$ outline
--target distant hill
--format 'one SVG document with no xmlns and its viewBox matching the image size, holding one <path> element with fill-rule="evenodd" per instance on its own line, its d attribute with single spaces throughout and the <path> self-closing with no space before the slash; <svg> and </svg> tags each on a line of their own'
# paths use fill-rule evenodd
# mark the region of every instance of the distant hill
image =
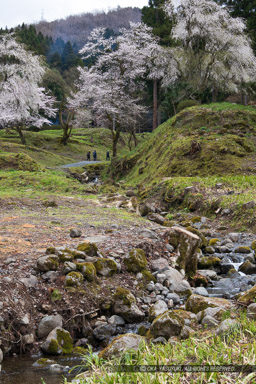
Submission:
<svg viewBox="0 0 256 384">
<path fill-rule="evenodd" d="M 74 44 L 75 42 L 80 49 L 86 42 L 91 31 L 97 27 L 103 27 L 108 28 L 116 32 L 121 28 L 125 28 L 129 27 L 129 22 L 139 22 L 141 19 L 141 10 L 138 8 L 126 7 L 128 8 L 122 8 L 118 7 L 117 9 L 108 12 L 92 13 L 85 13 L 83 14 L 70 16 L 65 19 L 61 19 L 50 22 L 42 21 L 35 25 L 37 32 L 41 32 L 44 36 L 51 36 L 55 40 L 59 37 L 65 41 L 69 41 Z"/>
</svg>

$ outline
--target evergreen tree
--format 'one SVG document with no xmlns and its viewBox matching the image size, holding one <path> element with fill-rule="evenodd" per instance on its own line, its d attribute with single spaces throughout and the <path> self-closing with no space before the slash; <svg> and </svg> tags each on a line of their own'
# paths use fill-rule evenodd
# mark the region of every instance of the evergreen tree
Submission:
<svg viewBox="0 0 256 384">
<path fill-rule="evenodd" d="M 68 70 L 70 68 L 78 65 L 79 63 L 79 57 L 75 54 L 71 44 L 69 40 L 65 45 L 62 55 L 62 71 Z"/>
<path fill-rule="evenodd" d="M 171 20 L 167 16 L 163 8 L 166 1 L 164 0 L 149 0 L 149 5 L 142 8 L 142 21 L 153 29 L 153 33 L 160 38 L 160 44 L 168 46 L 172 45 L 171 32 L 173 24 Z"/>
</svg>

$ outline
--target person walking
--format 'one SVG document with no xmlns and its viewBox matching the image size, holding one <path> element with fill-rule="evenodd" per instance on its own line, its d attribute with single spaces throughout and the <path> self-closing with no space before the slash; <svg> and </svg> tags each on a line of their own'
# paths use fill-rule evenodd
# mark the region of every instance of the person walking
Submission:
<svg viewBox="0 0 256 384">
<path fill-rule="evenodd" d="M 106 153 L 106 160 L 109 161 L 110 161 L 110 153 L 108 150 Z"/>
<path fill-rule="evenodd" d="M 91 154 L 89 150 L 87 153 L 87 161 L 91 161 L 91 157 L 90 159 Z"/>
<path fill-rule="evenodd" d="M 96 150 L 94 150 L 93 155 L 93 160 L 96 161 L 97 159 L 97 154 Z"/>
</svg>

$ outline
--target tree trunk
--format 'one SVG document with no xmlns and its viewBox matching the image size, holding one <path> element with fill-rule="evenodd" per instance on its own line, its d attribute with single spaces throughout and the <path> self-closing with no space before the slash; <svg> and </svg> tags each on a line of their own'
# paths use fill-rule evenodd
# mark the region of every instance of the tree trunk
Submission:
<svg viewBox="0 0 256 384">
<path fill-rule="evenodd" d="M 157 111 L 158 107 L 158 103 L 157 86 L 157 81 L 158 80 L 154 79 L 153 84 L 153 130 L 157 128 L 157 119 L 158 115 Z"/>
<path fill-rule="evenodd" d="M 135 147 L 137 147 L 138 143 L 136 135 L 136 132 L 134 131 L 133 130 L 132 134 L 134 142 Z"/>
<path fill-rule="evenodd" d="M 74 117 L 74 112 L 72 111 L 68 111 L 68 114 L 66 120 L 65 122 L 63 116 L 63 111 L 64 110 L 60 109 L 59 114 L 60 124 L 63 130 L 63 135 L 60 141 L 60 143 L 66 146 L 71 135 L 72 130 L 72 126 L 71 124 L 72 120 Z"/>
<path fill-rule="evenodd" d="M 112 129 L 112 146 L 113 154 L 113 158 L 116 157 L 117 153 L 117 145 L 120 135 L 120 129 L 116 129 L 116 131 L 113 131 Z"/>
<path fill-rule="evenodd" d="M 242 104 L 245 106 L 249 105 L 248 104 L 248 95 L 243 93 L 242 94 Z"/>
<path fill-rule="evenodd" d="M 16 131 L 17 131 L 20 137 L 21 141 L 22 144 L 25 145 L 26 145 L 26 141 L 22 131 L 22 128 L 20 127 L 16 127 Z"/>
<path fill-rule="evenodd" d="M 217 101 L 218 90 L 214 87 L 213 86 L 212 93 L 212 102 L 214 103 L 218 102 Z"/>
<path fill-rule="evenodd" d="M 69 134 L 68 136 L 67 132 L 64 132 L 64 133 L 60 141 L 60 143 L 65 146 L 66 146 L 69 138 Z"/>
</svg>

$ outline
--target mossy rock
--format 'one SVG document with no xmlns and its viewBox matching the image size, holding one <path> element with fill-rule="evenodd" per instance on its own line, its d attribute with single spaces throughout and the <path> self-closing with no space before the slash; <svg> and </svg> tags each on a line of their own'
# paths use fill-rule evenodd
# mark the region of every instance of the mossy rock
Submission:
<svg viewBox="0 0 256 384">
<path fill-rule="evenodd" d="M 203 257 L 199 259 L 198 264 L 198 268 L 203 269 L 208 269 L 212 267 L 216 267 L 220 265 L 221 260 L 217 257 L 211 256 L 207 256 L 209 257 Z"/>
<path fill-rule="evenodd" d="M 78 245 L 77 250 L 83 252 L 84 252 L 89 256 L 94 257 L 92 256 L 97 256 L 98 249 L 95 243 L 85 242 Z"/>
<path fill-rule="evenodd" d="M 74 257 L 71 252 L 72 251 L 67 250 L 63 251 L 60 255 L 59 253 L 59 260 L 62 264 L 63 263 L 67 261 L 73 261 L 74 259 Z"/>
<path fill-rule="evenodd" d="M 251 252 L 251 250 L 249 246 L 239 246 L 239 247 L 235 249 L 235 253 L 246 254 L 252 253 Z"/>
<path fill-rule="evenodd" d="M 227 309 L 231 309 L 232 308 L 232 304 L 227 300 L 222 298 L 211 297 L 207 297 L 194 294 L 189 297 L 189 298 L 186 303 L 185 307 L 187 311 L 192 312 L 196 314 L 204 310 L 209 307 L 219 307 Z"/>
<path fill-rule="evenodd" d="M 55 271 L 58 269 L 59 265 L 59 261 L 58 256 L 52 254 L 50 255 L 43 256 L 37 259 L 37 266 L 38 270 L 44 272 L 51 271 Z"/>
<path fill-rule="evenodd" d="M 250 305 L 248 304 L 255 303 L 256 301 L 256 285 L 250 289 L 242 293 L 238 298 L 237 302 L 243 304 Z"/>
<path fill-rule="evenodd" d="M 198 223 L 201 222 L 201 217 L 199 216 L 195 216 L 191 218 L 191 221 L 194 225 L 194 223 Z"/>
<path fill-rule="evenodd" d="M 197 229 L 191 226 L 187 227 L 186 226 L 186 230 L 195 234 L 200 238 L 199 248 L 203 248 L 207 246 L 208 242 L 205 236 Z"/>
<path fill-rule="evenodd" d="M 214 248 L 211 246 L 207 246 L 204 251 L 205 251 L 206 254 L 214 254 L 215 252 Z"/>
<path fill-rule="evenodd" d="M 78 287 L 83 284 L 84 279 L 83 275 L 79 272 L 77 272 L 73 271 L 73 272 L 68 273 L 65 280 L 65 286 L 68 287 Z"/>
<path fill-rule="evenodd" d="M 163 337 L 167 339 L 167 341 L 170 337 L 175 336 L 179 336 L 184 325 L 184 319 L 178 314 L 173 311 L 167 311 L 155 318 L 147 335 L 149 337 L 157 338 L 158 337 Z"/>
<path fill-rule="evenodd" d="M 135 297 L 132 294 L 129 290 L 121 287 L 118 287 L 116 290 L 115 294 L 113 295 L 114 301 L 122 301 L 124 305 L 125 305 L 131 308 L 132 304 L 136 303 Z"/>
<path fill-rule="evenodd" d="M 193 325 L 196 325 L 198 322 L 196 317 L 194 313 L 192 312 L 181 309 L 176 309 L 172 311 L 179 317 L 179 318 L 184 320 L 184 324 L 185 322 L 185 320 L 190 320 Z"/>
<path fill-rule="evenodd" d="M 216 238 L 213 238 L 209 240 L 208 244 L 209 246 L 213 246 L 220 242 L 220 239 Z"/>
<path fill-rule="evenodd" d="M 141 336 L 146 336 L 146 335 L 148 331 L 148 327 L 144 326 L 146 325 L 142 325 L 140 326 L 139 326 L 138 330 L 138 334 Z"/>
<path fill-rule="evenodd" d="M 77 266 L 77 270 L 81 272 L 87 281 L 91 282 L 95 281 L 96 277 L 96 269 L 93 263 L 89 262 L 85 262 L 83 263 L 77 263 L 76 266 Z"/>
<path fill-rule="evenodd" d="M 256 240 L 254 240 L 251 244 L 252 251 L 253 249 L 256 253 Z"/>
<path fill-rule="evenodd" d="M 51 355 L 71 354 L 73 350 L 73 340 L 71 336 L 70 337 L 70 333 L 62 328 L 58 327 L 51 331 L 46 340 L 42 345 L 41 347 L 44 352 Z"/>
<path fill-rule="evenodd" d="M 141 271 L 145 269 L 147 265 L 147 260 L 145 254 L 145 253 L 142 249 L 136 248 L 137 249 L 133 249 L 129 254 L 129 256 L 124 259 L 124 263 L 128 272 L 132 272 L 136 273 Z"/>
<path fill-rule="evenodd" d="M 238 273 L 235 268 L 231 268 L 228 272 L 227 275 L 228 277 L 232 277 L 233 275 Z"/>
<path fill-rule="evenodd" d="M 46 250 L 46 255 L 55 254 L 56 254 L 56 248 L 54 247 L 48 247 Z"/>
<path fill-rule="evenodd" d="M 106 258 L 101 258 L 94 262 L 94 264 L 95 268 L 98 275 L 107 277 L 108 276 L 113 276 L 116 272 L 117 274 L 117 264 L 114 260 Z"/>
<path fill-rule="evenodd" d="M 121 354 L 125 352 L 131 351 L 135 352 L 134 351 L 138 350 L 141 345 L 145 344 L 145 338 L 139 335 L 133 334 L 128 333 L 114 338 L 112 342 L 104 349 L 99 353 L 99 358 L 107 359 L 115 356 L 119 356 Z"/>
<path fill-rule="evenodd" d="M 208 279 L 204 276 L 199 274 L 200 273 L 196 273 L 194 276 L 189 279 L 189 283 L 193 286 L 197 287 L 204 286 L 202 287 L 207 287 L 208 283 Z"/>
<path fill-rule="evenodd" d="M 144 269 L 146 270 L 142 270 L 141 273 L 143 276 L 143 280 L 144 284 L 148 284 L 151 281 L 153 281 L 155 284 L 157 280 L 156 279 L 154 275 L 152 275 L 152 273 L 148 270 Z"/>
<path fill-rule="evenodd" d="M 51 359 L 45 358 L 41 358 L 37 360 L 33 365 L 33 367 L 47 367 L 53 364 L 56 364 L 56 361 Z"/>
<path fill-rule="evenodd" d="M 193 276 L 197 270 L 197 251 L 200 241 L 200 237 L 191 231 L 186 228 L 186 229 L 180 227 L 174 226 L 168 232 L 168 240 L 171 245 L 175 248 L 175 252 L 179 255 L 176 261 L 176 265 L 178 270 L 184 270 L 187 277 Z"/>
</svg>

